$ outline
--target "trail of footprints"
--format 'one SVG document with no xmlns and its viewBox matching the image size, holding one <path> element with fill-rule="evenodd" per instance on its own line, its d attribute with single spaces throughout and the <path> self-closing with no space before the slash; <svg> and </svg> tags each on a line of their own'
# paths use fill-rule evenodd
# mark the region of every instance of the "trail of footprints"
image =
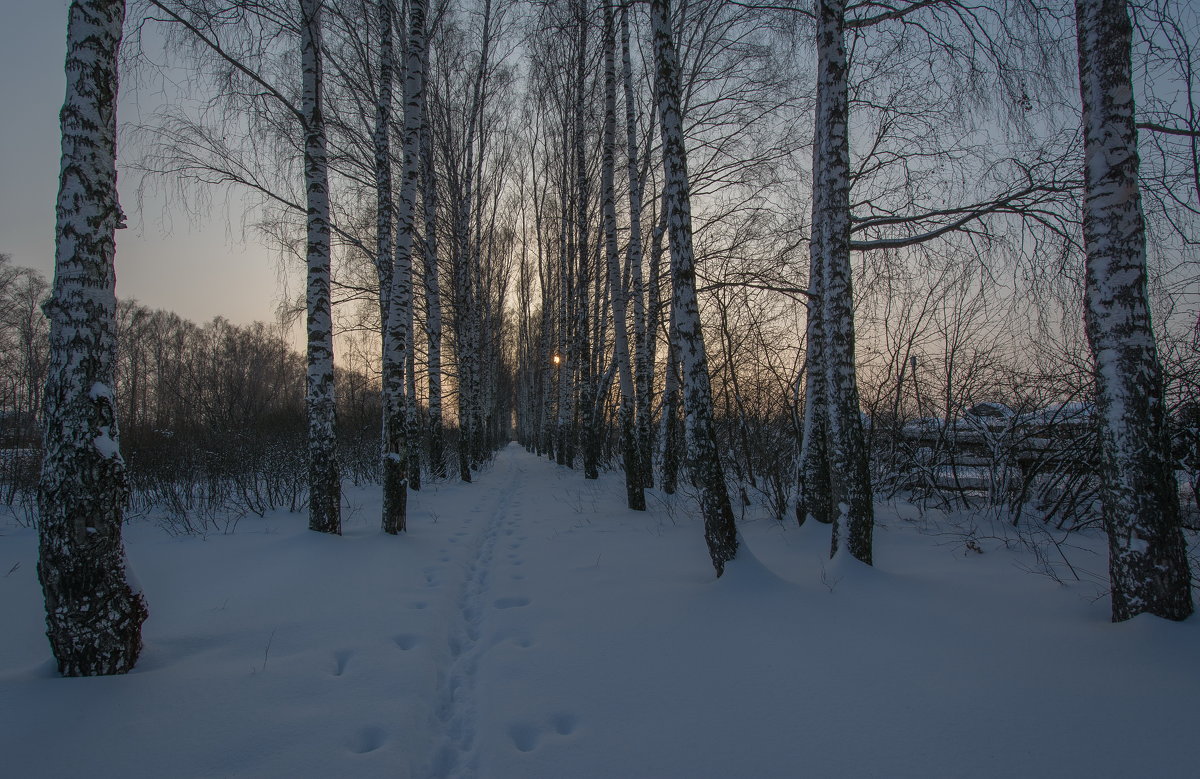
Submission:
<svg viewBox="0 0 1200 779">
<path fill-rule="evenodd" d="M 479 661 L 486 649 L 480 643 L 485 607 L 491 587 L 492 569 L 498 539 L 508 519 L 508 508 L 515 485 L 510 481 L 478 538 L 457 603 L 457 614 L 448 636 L 449 668 L 439 673 L 439 692 L 435 712 L 437 724 L 443 735 L 441 744 L 434 753 L 430 774 L 435 777 L 475 776 L 478 757 L 476 744 L 477 716 L 475 690 Z M 490 600 L 493 608 L 519 608 L 530 603 L 529 598 L 500 598 Z"/>
<path fill-rule="evenodd" d="M 509 508 L 519 510 L 519 502 L 510 504 L 520 478 L 511 479 L 475 541 L 467 564 L 446 639 L 447 661 L 437 672 L 437 691 L 433 715 L 435 726 L 441 734 L 441 742 L 434 752 L 429 772 L 432 777 L 469 777 L 477 775 L 477 705 L 474 698 L 478 665 L 487 648 L 480 641 L 487 606 L 499 613 L 530 606 L 532 599 L 524 595 L 489 597 L 497 546 L 503 547 L 506 562 L 514 570 L 508 575 L 511 582 L 523 581 L 521 547 L 527 537 L 510 526 Z M 532 752 L 548 738 L 571 736 L 579 725 L 576 714 L 558 712 L 539 723 L 525 721 L 510 723 L 505 731 L 514 748 L 521 752 Z M 358 728 L 344 744 L 350 753 L 364 754 L 376 751 L 388 742 L 385 729 L 372 725 Z M 425 590 L 440 590 L 446 566 L 452 559 L 449 549 L 440 549 L 436 564 L 422 569 Z M 501 627 L 495 634 L 495 644 L 508 643 L 524 650 L 536 644 L 527 633 Z M 413 633 L 398 633 L 389 638 L 399 652 L 407 653 L 425 645 L 425 636 Z M 350 648 L 333 652 L 333 677 L 345 675 L 355 655 Z M 466 528 L 457 530 L 448 540 L 449 544 L 466 545 L 470 534 Z M 407 605 L 418 612 L 429 607 L 428 600 L 414 599 Z M 471 513 L 480 513 L 483 507 L 476 505 Z"/>
</svg>

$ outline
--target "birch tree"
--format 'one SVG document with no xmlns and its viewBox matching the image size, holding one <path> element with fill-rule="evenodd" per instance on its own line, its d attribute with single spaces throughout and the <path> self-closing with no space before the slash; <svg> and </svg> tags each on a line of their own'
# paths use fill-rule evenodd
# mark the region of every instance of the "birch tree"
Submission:
<svg viewBox="0 0 1200 779">
<path fill-rule="evenodd" d="M 391 144 L 393 56 L 393 0 L 378 0 L 379 51 L 378 88 L 373 138 L 377 213 L 376 226 L 376 263 L 379 291 L 382 336 L 382 529 L 389 534 L 401 533 L 406 528 L 407 469 L 404 457 L 407 453 L 407 424 L 403 418 L 406 322 L 395 322 L 394 317 L 405 309 L 403 301 L 393 301 L 393 295 L 411 294 L 411 274 L 408 283 L 395 277 L 402 263 L 403 237 L 393 246 L 393 215 L 396 209 L 393 201 Z M 409 215 L 409 238 L 411 244 L 411 209 Z M 404 232 L 404 217 L 400 215 L 401 231 Z M 406 207 L 402 192 L 400 210 Z"/>
<path fill-rule="evenodd" d="M 412 313 L 412 259 L 416 241 L 416 199 L 421 176 L 420 143 L 425 86 L 424 63 L 426 6 L 424 0 L 409 0 L 404 99 L 403 168 L 397 214 L 398 226 L 385 338 L 384 385 L 385 408 L 389 431 L 384 473 L 384 530 L 393 534 L 405 530 L 406 500 L 410 474 L 408 464 L 411 415 L 405 401 L 405 381 L 410 361 Z"/>
<path fill-rule="evenodd" d="M 1003 104 L 1026 105 L 1030 100 L 1022 85 L 1043 84 L 1050 77 L 1034 68 L 1042 37 L 1042 10 L 971 5 L 952 0 L 930 0 L 877 8 L 853 5 L 858 15 L 848 19 L 845 0 L 817 0 L 813 11 L 791 8 L 815 21 L 817 42 L 817 94 L 813 157 L 813 190 L 804 436 L 799 467 L 800 495 L 796 511 L 801 522 L 808 516 L 833 523 L 832 552 L 845 546 L 851 555 L 870 564 L 873 517 L 869 453 L 863 428 L 856 376 L 854 307 L 850 251 L 900 250 L 947 238 L 959 231 L 976 239 L 975 253 L 990 240 L 986 219 L 1013 216 L 1012 223 L 1052 224 L 1072 189 L 1071 182 L 1059 180 L 1059 160 L 1026 164 L 1021 160 L 990 161 L 990 168 L 1016 171 L 1021 180 L 1003 182 L 996 192 L 984 194 L 979 201 L 932 205 L 914 194 L 937 188 L 913 178 L 908 156 L 916 150 L 893 147 L 887 131 L 928 110 L 945 112 L 947 104 L 963 110 L 986 99 L 976 95 L 969 73 L 990 72 L 996 77 Z M 881 128 L 855 169 L 851 167 L 849 150 L 850 80 L 845 38 L 850 29 L 863 48 L 869 48 L 864 32 L 872 28 L 891 54 L 912 50 L 914 40 L 922 42 L 918 63 L 940 103 L 934 106 L 872 106 L 870 92 L 857 106 L 882 111 Z M 953 150 L 934 145 L 921 148 L 919 154 L 954 160 Z M 915 124 L 938 140 L 940 123 L 929 117 Z M 869 190 L 872 176 L 883 181 L 884 190 L 874 198 Z M 856 187 L 853 200 L 858 212 L 851 214 L 851 183 Z M 895 181 L 888 183 L 889 170 L 898 170 Z M 955 131 L 964 136 L 972 132 L 964 127 Z"/>
<path fill-rule="evenodd" d="M 600 346 L 592 342 L 590 325 L 596 321 L 590 317 L 591 285 L 593 278 L 590 219 L 591 184 L 588 170 L 587 73 L 590 25 L 586 0 L 576 0 L 572 3 L 573 21 L 576 26 L 576 45 L 574 53 L 572 158 L 575 169 L 574 234 L 577 282 L 574 292 L 575 305 L 574 352 L 577 381 L 576 426 L 580 433 L 584 476 L 589 479 L 598 478 L 600 437 L 596 418 L 597 392 L 593 348 Z"/>
<path fill-rule="evenodd" d="M 429 126 L 427 122 L 422 145 L 424 231 L 422 244 L 423 252 L 423 286 L 425 298 L 427 358 L 427 449 L 431 473 L 439 478 L 447 474 L 444 437 L 442 377 L 442 304 L 438 261 L 437 210 L 437 188 L 432 149 L 428 140 Z"/>
<path fill-rule="evenodd" d="M 618 367 L 620 400 L 619 420 L 628 504 L 631 509 L 645 510 L 644 478 L 636 428 L 635 393 L 630 354 L 625 291 L 621 271 L 617 237 L 615 184 L 616 110 L 616 32 L 612 9 L 606 4 L 603 8 L 604 115 L 602 173 L 602 215 L 604 230 L 604 242 L 613 314 L 615 359 Z"/>
<path fill-rule="evenodd" d="M 304 133 L 304 165 L 307 208 L 307 392 L 310 530 L 340 535 L 340 476 L 336 453 L 333 326 L 330 283 L 331 241 L 328 163 L 322 101 L 321 13 L 323 0 L 301 0 L 301 62 L 302 76 L 301 109 Z"/>
<path fill-rule="evenodd" d="M 673 36 L 669 0 L 651 0 L 651 22 L 656 70 L 655 78 L 663 152 L 669 242 L 675 305 L 674 318 L 681 355 L 688 465 L 693 482 L 699 491 L 707 544 L 718 578 L 724 571 L 725 564 L 737 555 L 738 541 L 715 434 L 711 387 L 696 291 L 694 251 L 692 246 L 690 196 L 680 108 L 680 87 L 678 57 Z"/>
<path fill-rule="evenodd" d="M 438 212 L 438 188 L 433 137 L 433 127 L 428 110 L 428 89 L 420 91 L 421 134 L 420 146 L 423 230 L 421 243 L 427 353 L 427 424 L 428 430 L 427 453 L 431 473 L 437 477 L 445 477 L 444 435 L 442 381 L 442 310 L 438 248 L 437 218 Z M 426 46 L 421 49 L 421 66 L 423 71 L 428 70 L 429 60 L 428 38 L 433 34 L 433 24 L 426 24 Z"/>
<path fill-rule="evenodd" d="M 643 280 L 642 215 L 643 184 L 639 169 L 637 110 L 635 97 L 630 39 L 629 2 L 623 2 L 620 14 L 623 99 L 624 98 L 629 209 L 629 232 L 626 257 L 630 278 L 630 296 L 633 302 L 634 348 L 636 467 L 644 487 L 653 487 L 652 453 L 653 449 L 651 399 L 653 388 L 655 328 L 647 322 L 646 292 Z"/>
<path fill-rule="evenodd" d="M 40 536 L 38 574 L 45 598 L 48 637 L 61 675 L 84 676 L 124 673 L 132 669 L 142 649 L 141 626 L 147 616 L 145 599 L 130 576 L 121 537 L 122 516 L 128 490 L 126 471 L 120 449 L 114 388 L 115 342 L 114 230 L 124 226 L 116 188 L 116 107 L 118 88 L 117 59 L 125 13 L 124 0 L 78 0 L 69 6 L 66 65 L 67 91 L 60 117 L 62 148 L 57 214 L 54 289 L 44 311 L 51 322 L 49 371 L 45 390 L 43 464 L 38 496 Z"/>
<path fill-rule="evenodd" d="M 816 305 L 820 305 L 817 362 L 823 362 L 829 456 L 829 507 L 833 509 L 832 553 L 836 554 L 844 540 L 849 554 L 868 565 L 872 562 L 873 507 L 868 457 L 861 422 L 854 354 L 854 327 L 850 256 L 850 198 L 848 63 L 844 46 L 845 0 L 819 0 L 817 7 L 817 96 L 813 158 L 813 211 L 810 267 L 817 266 L 820 296 Z"/>
<path fill-rule="evenodd" d="M 1131 72 L 1132 29 L 1124 0 L 1076 0 L 1076 17 L 1080 88 L 1083 116 L 1085 193 L 1083 214 L 1086 257 L 1085 326 L 1094 361 L 1097 412 L 1101 431 L 1103 518 L 1109 541 L 1112 618 L 1115 623 L 1145 612 L 1180 621 L 1193 612 L 1186 548 L 1180 526 L 1179 501 L 1163 404 L 1163 381 L 1148 303 L 1145 230 L 1139 194 L 1137 140 Z"/>
<path fill-rule="evenodd" d="M 233 183 L 244 187 L 285 212 L 304 215 L 305 228 L 307 364 L 306 395 L 308 446 L 309 527 L 318 532 L 340 534 L 340 470 L 336 449 L 334 352 L 331 286 L 331 234 L 336 228 L 332 222 L 323 84 L 322 19 L 323 0 L 306 0 L 281 6 L 239 0 L 217 1 L 146 0 L 147 17 L 178 28 L 177 38 L 199 53 L 197 62 L 215 71 L 224 99 L 254 131 L 245 140 L 246 150 L 226 138 L 227 130 L 209 126 L 170 107 L 159 114 L 158 145 L 149 155 L 147 172 L 191 179 L 203 184 Z M 304 198 L 288 193 L 288 182 L 281 181 L 296 148 L 302 148 Z M 301 71 L 297 75 L 295 62 L 279 51 L 279 43 L 298 39 Z M 362 240 L 338 228 L 339 237 L 362 248 Z M 300 101 L 293 100 L 294 88 L 285 84 L 299 74 Z M 283 149 L 290 159 L 270 159 L 269 154 Z"/>
</svg>

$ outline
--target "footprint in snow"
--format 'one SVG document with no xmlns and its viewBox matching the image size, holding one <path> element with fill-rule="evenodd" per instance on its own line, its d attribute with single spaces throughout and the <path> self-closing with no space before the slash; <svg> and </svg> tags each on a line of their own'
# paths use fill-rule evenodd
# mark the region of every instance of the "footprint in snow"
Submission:
<svg viewBox="0 0 1200 779">
<path fill-rule="evenodd" d="M 420 642 L 420 637 L 412 634 L 399 634 L 393 637 L 393 641 L 398 648 L 404 651 L 409 651 L 416 647 Z"/>
<path fill-rule="evenodd" d="M 333 673 L 334 677 L 339 677 L 343 675 L 352 656 L 353 652 L 347 649 L 334 652 L 335 669 Z"/>
<path fill-rule="evenodd" d="M 383 746 L 386 740 L 386 735 L 382 728 L 374 726 L 368 726 L 361 729 L 350 738 L 347 747 L 351 752 L 358 754 L 364 754 L 375 751 Z"/>
<path fill-rule="evenodd" d="M 536 748 L 544 731 L 536 725 L 522 722 L 509 725 L 508 733 L 515 747 L 522 752 L 530 752 Z M 578 726 L 578 717 L 574 714 L 566 712 L 560 712 L 550 717 L 549 722 L 551 729 L 560 736 L 568 736 L 575 732 Z"/>
<path fill-rule="evenodd" d="M 494 601 L 494 606 L 498 609 L 505 609 L 523 607 L 529 605 L 532 601 L 527 597 L 503 597 Z"/>
<path fill-rule="evenodd" d="M 529 752 L 536 748 L 540 733 L 538 728 L 534 725 L 526 723 L 517 723 L 509 726 L 508 733 L 515 747 L 522 752 Z"/>
</svg>

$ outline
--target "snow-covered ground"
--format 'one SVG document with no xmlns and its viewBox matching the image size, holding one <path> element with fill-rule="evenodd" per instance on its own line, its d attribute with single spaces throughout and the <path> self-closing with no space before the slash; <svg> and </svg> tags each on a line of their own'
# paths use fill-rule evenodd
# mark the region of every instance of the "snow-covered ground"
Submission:
<svg viewBox="0 0 1200 779">
<path fill-rule="evenodd" d="M 1115 627 L 1093 585 L 1068 587 L 1029 572 L 1029 553 L 981 540 L 983 554 L 967 551 L 961 539 L 930 534 L 881 505 L 874 569 L 827 562 L 828 527 L 778 525 L 748 512 L 740 527 L 749 550 L 714 581 L 698 520 L 678 501 L 651 496 L 649 513 L 627 512 L 619 474 L 591 482 L 511 445 L 473 485 L 437 484 L 411 496 L 408 534 L 392 538 L 378 531 L 379 491 L 350 490 L 343 538 L 307 532 L 303 515 L 243 519 L 233 535 L 176 537 L 145 521 L 127 528 L 127 549 L 151 605 L 142 661 L 128 677 L 58 679 L 50 661 L 36 576 L 36 534 L 7 526 L 0 537 L 0 775 L 11 777 L 491 777 L 511 779 L 798 777 L 1200 777 L 1200 619 L 1174 624 L 1145 616 Z"/>
</svg>

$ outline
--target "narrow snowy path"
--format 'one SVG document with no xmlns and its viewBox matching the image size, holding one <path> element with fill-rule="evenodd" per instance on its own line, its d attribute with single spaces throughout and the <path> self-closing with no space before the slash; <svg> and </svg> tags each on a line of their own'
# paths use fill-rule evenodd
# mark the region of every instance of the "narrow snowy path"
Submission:
<svg viewBox="0 0 1200 779">
<path fill-rule="evenodd" d="M 511 456 L 501 455 L 493 469 L 480 479 L 485 483 L 475 486 L 478 500 L 471 510 L 475 535 L 470 541 L 468 558 L 448 625 L 446 665 L 438 670 L 435 708 L 435 724 L 440 732 L 440 742 L 432 759 L 429 775 L 437 779 L 454 776 L 473 777 L 478 771 L 475 738 L 477 727 L 476 679 L 480 658 L 487 648 L 479 642 L 484 621 L 490 609 L 512 608 L 528 603 L 518 598 L 489 599 L 495 552 L 502 534 L 511 535 L 512 530 L 507 528 L 510 502 L 522 487 L 524 471 Z M 464 529 L 455 532 L 450 540 L 459 542 L 471 536 L 470 531 Z M 438 555 L 449 563 L 450 550 L 444 548 Z M 488 489 L 488 482 L 499 482 L 498 490 Z"/>
<path fill-rule="evenodd" d="M 537 701 L 544 691 L 522 683 L 511 689 L 502 689 L 523 674 L 515 667 L 537 662 L 536 636 L 543 628 L 537 609 L 530 609 L 535 600 L 547 600 L 556 583 L 543 555 L 534 551 L 535 566 L 527 567 L 525 544 L 535 532 L 543 541 L 569 534 L 585 508 L 593 513 L 598 507 L 598 486 L 584 481 L 578 473 L 533 456 L 514 444 L 499 452 L 493 464 L 470 485 L 455 485 L 453 489 L 471 500 L 465 516 L 437 520 L 459 524 L 437 551 L 437 562 L 424 569 L 427 586 L 443 590 L 445 652 L 437 653 L 436 688 L 431 714 L 432 744 L 426 775 L 438 779 L 472 779 L 483 776 L 506 776 L 496 770 L 510 758 L 535 752 L 549 734 L 566 738 L 574 732 L 579 717 L 567 706 L 546 712 L 540 723 L 518 716 L 527 701 Z M 516 669 L 515 677 L 503 678 Z"/>
</svg>

